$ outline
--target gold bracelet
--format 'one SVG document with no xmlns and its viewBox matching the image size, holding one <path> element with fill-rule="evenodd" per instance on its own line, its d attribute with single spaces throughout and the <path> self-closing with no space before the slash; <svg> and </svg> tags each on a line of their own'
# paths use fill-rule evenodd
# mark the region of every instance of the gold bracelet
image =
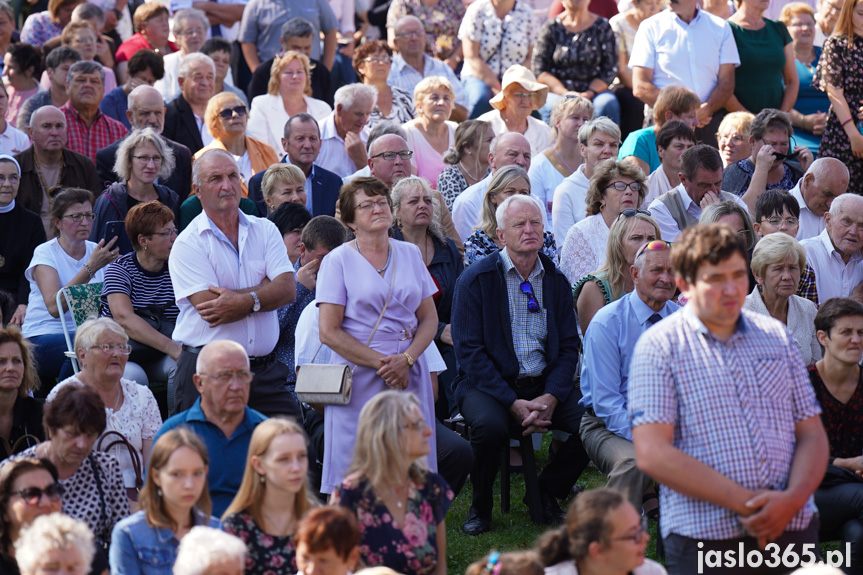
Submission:
<svg viewBox="0 0 863 575">
<path fill-rule="evenodd" d="M 411 368 L 415 365 L 415 361 L 407 352 L 403 352 L 403 354 L 407 360 L 410 369 Z"/>
</svg>

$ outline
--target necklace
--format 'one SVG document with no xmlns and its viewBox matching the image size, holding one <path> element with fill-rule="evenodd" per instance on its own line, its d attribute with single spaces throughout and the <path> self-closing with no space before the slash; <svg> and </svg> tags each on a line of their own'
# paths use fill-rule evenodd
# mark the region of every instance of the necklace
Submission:
<svg viewBox="0 0 863 575">
<path fill-rule="evenodd" d="M 388 254 L 386 263 L 384 267 L 380 269 L 376 269 L 376 272 L 380 274 L 386 271 L 390 264 L 392 252 L 390 245 L 388 249 Z M 355 238 L 355 247 L 358 253 L 362 255 L 358 245 L 358 242 Z"/>
<path fill-rule="evenodd" d="M 464 165 L 462 161 L 459 161 L 458 165 L 459 165 L 464 172 L 468 177 L 468 178 L 474 182 L 478 182 L 479 178 L 472 175 L 469 171 Z"/>
<path fill-rule="evenodd" d="M 553 153 L 554 156 L 561 164 L 570 174 L 570 175 L 574 172 L 566 161 L 562 160 L 564 159 L 557 153 L 556 149 Z"/>
<path fill-rule="evenodd" d="M 42 173 L 35 151 L 33 155 L 35 166 L 40 179 L 41 184 L 46 195 L 48 194 L 49 187 L 47 186 L 46 181 Z M 62 177 L 64 165 L 64 161 L 61 155 L 61 161 L 58 175 L 56 185 L 57 185 L 62 181 Z"/>
</svg>

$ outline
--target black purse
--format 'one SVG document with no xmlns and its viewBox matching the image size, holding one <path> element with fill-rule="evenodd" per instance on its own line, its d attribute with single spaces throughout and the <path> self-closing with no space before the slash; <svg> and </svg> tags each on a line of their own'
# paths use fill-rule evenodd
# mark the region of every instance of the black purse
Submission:
<svg viewBox="0 0 863 575">
<path fill-rule="evenodd" d="M 175 325 L 175 321 L 169 320 L 165 315 L 165 310 L 172 305 L 171 303 L 163 305 L 151 305 L 134 309 L 135 313 L 157 331 L 170 339 L 174 330 Z M 130 338 L 129 343 L 132 348 L 130 355 L 129 360 L 135 363 L 141 364 L 156 361 L 165 355 L 163 352 Z"/>
</svg>

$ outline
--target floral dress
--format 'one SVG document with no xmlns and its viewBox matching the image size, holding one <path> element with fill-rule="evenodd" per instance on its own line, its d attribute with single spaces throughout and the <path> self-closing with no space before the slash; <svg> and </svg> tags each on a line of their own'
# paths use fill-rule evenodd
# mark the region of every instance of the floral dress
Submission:
<svg viewBox="0 0 863 575">
<path fill-rule="evenodd" d="M 292 575 L 298 572 L 296 561 L 296 547 L 293 535 L 283 536 L 273 536 L 266 533 L 257 525 L 252 517 L 247 511 L 228 516 L 222 523 L 223 529 L 228 533 L 238 537 L 247 545 L 247 553 L 245 563 L 245 575 Z"/>
<path fill-rule="evenodd" d="M 362 563 L 369 567 L 382 565 L 390 568 L 403 575 L 425 575 L 433 572 L 437 564 L 437 550 L 436 528 L 444 519 L 455 495 L 440 475 L 428 472 L 422 485 L 412 483 L 408 494 L 404 522 L 400 527 L 390 514 L 385 504 L 377 498 L 367 479 L 352 480 L 347 478 L 333 493 L 333 502 L 356 513 L 361 533 L 360 550 Z"/>
<path fill-rule="evenodd" d="M 488 234 L 483 229 L 476 229 L 468 238 L 464 243 L 465 268 L 480 259 L 491 254 L 499 252 L 501 248 L 499 248 Z M 543 235 L 543 244 L 541 251 L 555 262 L 557 262 L 557 250 L 554 237 L 551 232 L 545 231 Z"/>
<path fill-rule="evenodd" d="M 863 101 L 863 74 L 858 73 L 863 67 L 863 38 L 856 36 L 850 42 L 847 36 L 836 34 L 826 40 L 811 86 L 826 92 L 827 86 L 831 85 L 842 89 L 853 116 L 856 120 L 856 110 Z M 817 157 L 834 157 L 842 161 L 849 168 L 850 176 L 848 192 L 863 194 L 863 159 L 854 158 L 851 148 L 850 142 L 836 115 L 835 110 L 831 107 L 826 127 L 822 137 Z"/>
</svg>

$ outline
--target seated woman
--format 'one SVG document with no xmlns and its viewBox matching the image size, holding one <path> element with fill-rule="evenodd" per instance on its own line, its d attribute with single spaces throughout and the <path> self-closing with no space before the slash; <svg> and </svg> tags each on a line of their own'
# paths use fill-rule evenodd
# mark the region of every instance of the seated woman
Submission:
<svg viewBox="0 0 863 575">
<path fill-rule="evenodd" d="M 26 151 L 30 146 L 30 139 L 28 135 L 7 122 L 5 118 L 9 103 L 9 92 L 5 84 L 0 81 L 0 154 L 7 155 L 14 155 Z"/>
<path fill-rule="evenodd" d="M 209 457 L 203 441 L 189 428 L 181 427 L 162 434 L 153 447 L 145 483 L 140 495 L 140 510 L 116 524 L 113 531 L 109 555 L 111 573 L 117 575 L 171 574 L 180 542 L 197 524 L 218 528 L 222 525 L 218 519 L 210 515 L 211 505 L 207 484 Z"/>
<path fill-rule="evenodd" d="M 681 170 L 682 163 L 681 159 L 684 152 L 696 144 L 696 136 L 691 127 L 683 121 L 673 120 L 665 123 L 656 136 L 657 151 L 661 161 L 660 167 L 655 170 L 648 178 L 646 183 L 649 191 L 641 205 L 645 209 L 651 204 L 653 200 L 676 187 L 680 184 L 679 174 Z"/>
<path fill-rule="evenodd" d="M 307 441 L 302 427 L 293 421 L 283 418 L 273 418 L 260 423 L 255 429 L 251 439 L 244 475 L 238 493 L 222 517 L 225 531 L 240 538 L 247 546 L 245 569 L 246 575 L 263 575 L 268 573 L 297 571 L 295 533 L 300 519 L 316 504 L 309 496 L 306 486 L 306 476 L 308 469 Z"/>
<path fill-rule="evenodd" d="M 775 233 L 761 239 L 754 249 L 751 261 L 752 272 L 758 285 L 746 299 L 744 308 L 777 319 L 787 326 L 806 364 L 810 364 L 821 358 L 821 351 L 813 326 L 813 321 L 818 310 L 814 303 L 795 294 L 799 284 L 801 271 L 806 266 L 806 256 L 804 248 L 791 236 L 781 233 Z"/>
<path fill-rule="evenodd" d="M 559 268 L 573 285 L 592 271 L 597 269 L 605 262 L 610 227 L 623 212 L 630 215 L 642 205 L 647 190 L 643 172 L 632 163 L 610 159 L 599 164 L 590 183 L 586 197 L 587 209 L 587 217 L 573 225 L 568 232 L 561 251 Z"/>
<path fill-rule="evenodd" d="M 27 17 L 21 30 L 20 42 L 39 48 L 49 40 L 60 35 L 64 27 L 70 22 L 73 10 L 79 4 L 81 0 L 53 0 L 48 2 L 47 9 L 42 8 L 33 12 Z"/>
<path fill-rule="evenodd" d="M 530 143 L 532 156 L 536 156 L 549 147 L 552 143 L 551 130 L 548 125 L 532 116 L 533 112 L 539 110 L 545 105 L 549 87 L 540 83 L 529 69 L 520 65 L 514 65 L 504 72 L 501 90 L 488 103 L 495 109 L 476 118 L 490 123 L 497 136 L 509 132 L 517 132 L 525 136 Z"/>
<path fill-rule="evenodd" d="M 124 485 L 120 466 L 115 457 L 105 452 L 93 451 L 93 446 L 106 427 L 106 408 L 99 395 L 88 386 L 67 385 L 56 394 L 55 400 L 45 405 L 44 426 L 48 440 L 26 450 L 12 459 L 31 458 L 47 459 L 57 469 L 64 496 L 62 509 L 65 514 L 85 522 L 91 528 L 99 546 L 110 544 L 112 528 L 121 519 L 129 515 L 129 502 Z"/>
<path fill-rule="evenodd" d="M 725 168 L 732 164 L 745 159 L 751 155 L 750 128 L 755 115 L 748 112 L 731 112 L 724 117 L 717 130 L 717 140 L 720 153 Z"/>
<path fill-rule="evenodd" d="M 757 239 L 749 213 L 743 208 L 732 201 L 722 201 L 704 208 L 698 223 L 702 224 L 725 223 L 731 226 L 734 231 L 743 238 L 746 245 L 747 258 L 751 260 L 753 250 L 756 244 Z M 755 278 L 752 274 L 752 270 L 749 270 L 749 290 L 754 289 L 756 284 Z"/>
<path fill-rule="evenodd" d="M 299 260 L 301 253 L 301 237 L 304 228 L 313 217 L 300 202 L 286 201 L 281 204 L 268 217 L 277 227 L 285 245 L 289 259 L 293 265 Z"/>
<path fill-rule="evenodd" d="M 619 159 L 632 158 L 647 176 L 659 168 L 661 161 L 657 151 L 656 138 L 659 131 L 665 123 L 671 120 L 680 120 L 686 122 L 694 130 L 699 126 L 696 113 L 701 103 L 698 97 L 693 91 L 681 86 L 668 86 L 660 91 L 654 107 L 654 126 L 634 131 L 629 134 L 621 146 L 619 152 Z"/>
<path fill-rule="evenodd" d="M 823 358 L 809 366 L 809 376 L 822 410 L 821 418 L 829 440 L 830 455 L 827 473 L 813 496 L 820 515 L 820 538 L 824 540 L 841 539 L 850 544 L 850 565 L 863 564 L 863 483 L 859 480 L 863 467 L 863 428 L 863 373 L 860 366 L 863 355 L 860 339 L 863 334 L 863 305 L 848 298 L 832 298 L 821 305 L 814 321 L 817 339 L 823 350 Z"/>
<path fill-rule="evenodd" d="M 295 203 L 306 207 L 308 203 L 308 197 L 305 188 L 306 178 L 301 169 L 290 164 L 282 163 L 274 163 L 267 170 L 262 180 L 261 190 L 268 214 L 272 214 L 284 203 Z"/>
<path fill-rule="evenodd" d="M 647 517 L 642 518 L 637 510 L 619 492 L 606 488 L 592 489 L 579 495 L 570 506 L 564 525 L 543 535 L 537 546 L 546 575 L 576 575 L 580 573 L 605 573 L 609 575 L 667 575 L 667 571 L 660 564 L 645 558 L 645 550 L 651 538 L 647 531 Z"/>
<path fill-rule="evenodd" d="M 42 403 L 31 397 L 31 393 L 39 384 L 31 343 L 26 341 L 18 329 L 11 326 L 5 329 L 0 329 L 0 403 L 0 459 L 5 459 L 45 439 L 42 423 Z M 33 443 L 32 436 L 39 440 Z"/>
<path fill-rule="evenodd" d="M 16 126 L 18 114 L 25 101 L 36 94 L 40 88 L 38 80 L 42 72 L 42 54 L 38 47 L 24 43 L 12 43 L 7 49 L 4 56 L 4 67 L 3 74 L 6 79 L 5 83 L 9 100 L 5 115 L 6 123 L 11 126 Z M 37 15 L 48 14 L 44 12 Z"/>
<path fill-rule="evenodd" d="M 40 575 L 59 572 L 71 575 L 87 575 L 95 552 L 93 534 L 85 523 L 57 512 L 37 518 L 22 534 L 16 544 L 16 556 L 21 575 Z"/>
<path fill-rule="evenodd" d="M 67 46 L 79 52 L 83 60 L 95 61 L 98 48 L 98 40 L 99 36 L 96 30 L 88 20 L 71 22 L 65 26 L 60 37 L 63 46 Z M 103 65 L 104 79 L 104 95 L 119 87 L 113 69 Z M 50 89 L 52 82 L 44 70 L 40 80 L 41 87 L 46 90 Z"/>
<path fill-rule="evenodd" d="M 417 117 L 413 94 L 396 86 L 390 86 L 387 82 L 392 63 L 392 50 L 384 41 L 376 40 L 363 42 L 360 46 L 354 49 L 353 58 L 353 67 L 359 81 L 365 84 L 374 86 L 377 91 L 376 102 L 368 121 L 367 128 L 371 129 L 378 121 L 393 121 L 401 126 Z"/>
<path fill-rule="evenodd" d="M 484 198 L 481 216 L 480 224 L 464 243 L 464 255 L 465 267 L 486 256 L 497 252 L 503 247 L 497 233 L 498 229 L 496 214 L 497 207 L 514 194 L 531 195 L 531 184 L 527 173 L 522 167 L 515 165 L 510 165 L 499 169 L 493 174 Z M 557 250 L 553 234 L 548 230 L 544 230 L 542 252 L 554 261 L 557 257 Z"/>
<path fill-rule="evenodd" d="M 363 407 L 360 417 L 353 459 L 341 486 L 333 492 L 332 503 L 352 510 L 357 516 L 361 534 L 361 561 L 368 566 L 384 565 L 404 575 L 433 574 L 446 575 L 446 540 L 445 517 L 454 495 L 440 476 L 427 470 L 426 457 L 430 452 L 429 440 L 432 433 L 414 393 L 391 391 L 380 392 Z"/>
<path fill-rule="evenodd" d="M 431 76 L 419 81 L 414 90 L 414 101 L 417 117 L 402 126 L 407 138 L 408 146 L 414 153 L 411 159 L 412 172 L 436 186 L 438 177 L 446 166 L 442 156 L 454 145 L 457 123 L 449 121 L 454 105 L 455 92 L 447 79 L 441 76 Z"/>
<path fill-rule="evenodd" d="M 455 200 L 461 192 L 485 178 L 490 172 L 488 156 L 489 146 L 495 135 L 489 123 L 477 120 L 466 120 L 457 126 L 454 136 L 454 143 L 443 156 L 442 161 L 449 166 L 442 170 L 437 179 L 437 189 L 442 195 L 445 201 L 447 209 L 451 211 Z"/>
</svg>

